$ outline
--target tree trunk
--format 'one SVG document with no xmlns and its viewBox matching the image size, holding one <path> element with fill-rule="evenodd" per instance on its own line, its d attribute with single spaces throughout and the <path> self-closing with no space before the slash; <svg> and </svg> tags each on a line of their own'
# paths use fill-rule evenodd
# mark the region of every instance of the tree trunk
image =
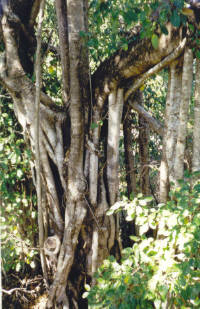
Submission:
<svg viewBox="0 0 200 309">
<path fill-rule="evenodd" d="M 192 51 L 188 48 L 186 48 L 184 55 L 183 69 L 182 78 L 182 93 L 180 109 L 179 120 L 178 132 L 176 148 L 174 166 L 174 175 L 175 181 L 179 179 L 183 178 L 184 168 L 184 160 L 185 146 L 187 131 L 187 122 L 188 118 L 189 104 L 191 96 L 192 85 L 193 67 L 193 55 Z"/>
<path fill-rule="evenodd" d="M 160 166 L 159 188 L 159 201 L 162 203 L 166 203 L 168 198 L 169 188 L 169 178 L 168 165 L 166 153 L 167 131 L 168 127 L 170 104 L 170 99 L 171 79 L 171 66 L 170 69 L 168 76 L 168 86 L 166 102 L 165 113 L 164 132 L 163 131 L 162 156 Z"/>
<path fill-rule="evenodd" d="M 125 161 L 126 173 L 127 191 L 128 197 L 130 200 L 131 194 L 136 194 L 137 192 L 136 182 L 135 163 L 133 151 L 133 141 L 132 134 L 133 136 L 132 130 L 133 128 L 132 123 L 133 113 L 131 113 L 131 109 L 130 107 L 125 109 L 124 114 L 125 114 L 123 122 L 124 142 Z"/>
<path fill-rule="evenodd" d="M 87 211 L 87 207 L 85 197 L 86 187 L 87 189 L 86 181 L 83 170 L 84 164 L 84 120 L 82 92 L 82 86 L 79 73 L 87 63 L 83 63 L 82 52 L 83 45 L 80 39 L 80 31 L 85 31 L 83 5 L 83 0 L 77 1 L 68 1 L 67 4 L 68 29 L 69 47 L 69 56 L 70 104 L 70 142 L 71 140 L 68 158 L 67 169 L 67 188 L 65 197 L 66 201 L 65 210 L 65 216 L 64 233 L 57 265 L 55 276 L 49 292 L 49 297 L 47 307 L 51 308 L 57 304 L 62 303 L 66 308 L 72 306 L 68 297 L 67 296 L 65 291 L 70 271 L 73 264 L 74 256 L 80 230 Z M 72 298 L 72 303 L 77 304 L 77 299 Z M 65 66 L 62 71 L 65 72 Z"/>
<path fill-rule="evenodd" d="M 69 103 L 69 54 L 68 33 L 67 12 L 66 1 L 64 0 L 57 0 L 56 2 L 55 0 L 57 18 L 58 24 L 58 29 L 60 48 L 61 63 L 62 69 L 62 87 L 63 93 L 62 91 L 63 102 L 67 107 Z"/>
<path fill-rule="evenodd" d="M 161 162 L 160 171 L 160 202 L 166 202 L 168 197 L 169 189 L 169 182 L 173 180 L 173 170 L 174 162 L 175 150 L 177 139 L 177 133 L 179 122 L 179 114 L 181 95 L 181 90 L 182 74 L 181 65 L 180 61 L 175 61 L 170 65 L 170 69 L 168 85 L 168 91 L 166 103 L 165 120 L 165 124 L 163 140 L 162 158 Z"/>
<path fill-rule="evenodd" d="M 195 89 L 195 98 L 194 117 L 194 122 L 193 141 L 193 150 L 192 169 L 194 171 L 200 171 L 200 59 L 197 58 L 196 61 Z"/>
<path fill-rule="evenodd" d="M 149 126 L 148 124 L 143 117 L 144 116 L 139 115 L 139 139 L 138 137 L 139 142 L 139 146 L 140 164 L 140 188 L 142 193 L 146 196 L 150 194 L 149 183 L 149 152 L 148 148 L 149 142 Z M 136 99 L 138 101 L 139 105 L 143 105 L 143 96 L 140 90 L 137 94 Z"/>
<path fill-rule="evenodd" d="M 41 264 L 43 272 L 46 285 L 48 286 L 48 282 L 47 269 L 44 251 L 44 221 L 42 207 L 42 189 L 41 174 L 40 151 L 40 105 L 41 83 L 41 47 L 42 37 L 41 39 L 42 31 L 42 26 L 45 4 L 44 0 L 41 2 L 38 21 L 37 42 L 36 58 L 35 67 L 36 84 L 35 95 L 35 148 L 36 162 L 35 166 L 37 178 L 36 179 L 37 202 L 38 206 L 38 218 L 39 238 L 40 256 Z"/>
</svg>

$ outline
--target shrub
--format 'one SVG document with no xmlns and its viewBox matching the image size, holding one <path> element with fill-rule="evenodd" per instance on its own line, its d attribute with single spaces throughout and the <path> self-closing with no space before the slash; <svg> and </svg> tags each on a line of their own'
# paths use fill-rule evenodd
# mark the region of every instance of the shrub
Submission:
<svg viewBox="0 0 200 309">
<path fill-rule="evenodd" d="M 114 257 L 109 257 L 98 270 L 96 274 L 96 285 L 91 288 L 87 285 L 87 292 L 84 293 L 83 297 L 88 297 L 90 308 L 116 308 L 121 309 L 136 308 L 200 308 L 200 302 L 199 298 L 200 292 L 200 211 L 200 180 L 194 181 L 198 173 L 194 173 L 194 179 L 190 175 L 186 175 L 185 179 L 179 181 L 179 186 L 170 192 L 170 200 L 165 204 L 155 205 L 152 198 L 145 198 L 140 194 L 131 201 L 125 200 L 116 204 L 109 210 L 108 214 L 122 210 L 127 212 L 126 221 L 134 220 L 136 228 L 137 235 L 131 237 L 134 243 L 132 247 L 124 249 L 120 263 L 116 261 Z"/>
<path fill-rule="evenodd" d="M 2 269 L 4 274 L 12 270 L 19 271 L 27 264 L 34 268 L 34 258 L 38 251 L 34 249 L 37 237 L 36 204 L 35 192 L 33 186 L 30 171 L 31 152 L 22 137 L 20 125 L 18 125 L 14 114 L 13 107 L 7 94 L 2 92 L 0 104 L 0 189 L 1 195 L 0 199 L 1 209 L 1 239 Z"/>
</svg>

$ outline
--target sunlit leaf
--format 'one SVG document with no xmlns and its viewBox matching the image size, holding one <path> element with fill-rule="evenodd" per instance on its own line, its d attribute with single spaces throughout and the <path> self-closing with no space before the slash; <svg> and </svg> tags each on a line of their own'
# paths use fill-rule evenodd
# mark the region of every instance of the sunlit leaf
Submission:
<svg viewBox="0 0 200 309">
<path fill-rule="evenodd" d="M 151 40 L 152 44 L 155 50 L 156 49 L 158 48 L 159 40 L 157 35 L 155 34 L 153 34 Z"/>
</svg>

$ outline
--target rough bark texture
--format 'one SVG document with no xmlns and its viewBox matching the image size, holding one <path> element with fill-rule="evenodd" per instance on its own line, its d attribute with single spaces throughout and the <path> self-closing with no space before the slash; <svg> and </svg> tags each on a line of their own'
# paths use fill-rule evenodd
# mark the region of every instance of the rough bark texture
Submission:
<svg viewBox="0 0 200 309">
<path fill-rule="evenodd" d="M 168 91 L 166 104 L 165 121 L 165 126 L 163 140 L 163 151 L 161 164 L 160 171 L 160 202 L 166 202 L 167 200 L 169 189 L 169 182 L 173 180 L 173 172 L 175 152 L 177 139 L 177 133 L 179 125 L 179 114 L 181 95 L 182 72 L 181 67 L 180 60 L 173 62 L 170 66 L 170 73 L 168 85 Z"/>
<path fill-rule="evenodd" d="M 117 199 L 118 189 L 118 171 L 119 149 L 120 127 L 121 122 L 123 106 L 123 89 L 119 88 L 117 91 L 113 92 L 109 95 L 108 104 L 108 114 L 109 112 L 108 121 L 108 134 L 107 157 L 107 178 L 109 190 L 110 205 L 113 205 Z"/>
<path fill-rule="evenodd" d="M 94 272 L 103 260 L 111 253 L 120 258 L 119 224 L 116 216 L 106 216 L 106 210 L 117 201 L 118 193 L 118 165 L 120 128 L 123 106 L 128 98 L 147 77 L 167 65 L 182 53 L 185 44 L 182 40 L 182 32 L 168 24 L 168 35 L 161 34 L 157 50 L 153 48 L 150 39 L 139 39 L 130 44 L 127 51 L 120 50 L 102 63 L 92 77 L 92 91 L 90 87 L 90 81 L 87 48 L 80 36 L 80 31 L 87 31 L 87 0 L 71 1 L 57 0 L 56 5 L 61 53 L 61 59 L 63 90 L 63 107 L 58 107 L 44 92 L 40 92 L 40 122 L 38 127 L 40 139 L 40 159 L 41 169 L 43 220 L 45 227 L 45 253 L 48 264 L 48 276 L 50 287 L 47 308 L 87 308 L 87 302 L 82 297 L 85 282 L 91 283 Z M 39 1 L 17 1 L 13 0 L 1 19 L 2 33 L 5 49 L 0 58 L 0 82 L 9 92 L 13 99 L 16 116 L 22 126 L 24 134 L 28 139 L 34 156 L 36 143 L 35 124 L 35 108 L 34 104 L 36 93 L 34 84 L 27 74 L 33 73 L 33 64 L 31 60 L 35 50 L 34 26 L 39 7 Z M 130 93 L 125 92 L 134 80 L 137 87 L 131 89 Z M 152 126 L 159 130 L 159 126 L 151 119 Z M 146 165 L 146 149 L 143 164 Z M 148 119 L 147 115 L 140 109 L 141 113 Z M 170 94 L 174 95 L 174 91 L 170 90 Z M 52 256 L 49 251 L 53 252 Z"/>
<path fill-rule="evenodd" d="M 174 166 L 174 174 L 175 180 L 179 179 L 183 177 L 184 167 L 184 163 L 185 143 L 187 131 L 187 124 L 188 116 L 189 104 L 191 96 L 193 71 L 193 55 L 192 51 L 188 48 L 186 48 L 184 55 L 183 69 L 182 78 L 182 93 L 180 109 L 178 133 L 177 140 L 175 157 Z"/>
<path fill-rule="evenodd" d="M 86 212 L 86 203 L 85 199 L 86 185 L 86 181 L 83 173 L 84 151 L 84 120 L 82 96 L 82 87 L 79 72 L 84 66 L 81 53 L 83 46 L 82 46 L 79 33 L 86 30 L 84 24 L 83 2 L 81 1 L 68 1 L 67 4 L 68 29 L 69 45 L 69 57 L 70 69 L 69 73 L 70 81 L 70 139 L 71 142 L 68 159 L 67 170 L 68 177 L 67 181 L 65 218 L 63 239 L 58 260 L 57 269 L 53 283 L 50 288 L 47 307 L 50 308 L 60 303 L 67 308 L 72 306 L 73 302 L 77 305 L 77 299 L 74 297 L 70 300 L 67 296 L 65 291 L 70 270 L 73 263 L 75 251 L 79 234 Z M 65 66 L 63 70 L 65 73 Z"/>
<path fill-rule="evenodd" d="M 149 187 L 149 152 L 148 148 L 149 142 L 149 125 L 141 114 L 139 114 L 139 133 L 138 142 L 139 146 L 140 164 L 140 188 L 142 193 L 147 196 L 150 192 Z M 143 96 L 141 92 L 137 90 L 136 99 L 138 103 L 138 104 L 142 106 L 143 104 Z"/>
<path fill-rule="evenodd" d="M 130 198 L 131 194 L 135 194 L 137 193 L 136 182 L 135 163 L 133 151 L 133 139 L 132 134 L 133 136 L 132 129 L 132 123 L 133 113 L 131 113 L 131 109 L 129 106 L 128 110 L 126 107 L 124 114 L 125 114 L 123 122 L 124 140 L 125 161 L 126 170 L 126 174 L 127 188 L 128 198 Z"/>
<path fill-rule="evenodd" d="M 194 171 L 199 171 L 200 169 L 200 59 L 197 58 L 196 61 L 196 68 L 195 91 L 195 97 L 194 120 L 194 124 L 193 143 L 193 150 L 192 169 Z"/>
<path fill-rule="evenodd" d="M 35 166 L 37 178 L 36 179 L 37 202 L 38 208 L 38 216 L 39 238 L 40 256 L 42 269 L 44 274 L 44 278 L 47 286 L 48 286 L 48 282 L 47 269 L 44 251 L 44 222 L 42 211 L 43 213 L 42 206 L 42 188 L 41 175 L 40 148 L 40 103 L 41 83 L 42 79 L 41 78 L 41 58 L 42 26 L 45 4 L 44 0 L 41 2 L 38 20 L 37 39 L 36 61 L 35 64 L 36 87 L 35 102 L 35 148 L 36 162 Z"/>
<path fill-rule="evenodd" d="M 173 172 L 175 153 L 175 149 L 177 141 L 177 137 L 179 125 L 179 114 L 181 97 L 181 93 L 182 87 L 181 89 L 182 77 L 182 72 L 180 64 L 177 62 L 171 64 L 171 79 L 169 99 L 169 105 L 170 103 L 169 111 L 167 127 L 166 140 L 166 154 L 168 167 L 169 171 L 168 170 L 169 176 L 169 181 L 173 180 L 172 175 L 175 173 Z"/>
<path fill-rule="evenodd" d="M 58 29 L 60 48 L 61 63 L 62 69 L 62 78 L 63 98 L 63 102 L 67 107 L 69 103 L 69 56 L 68 35 L 67 13 L 66 1 L 64 0 L 57 0 L 56 2 L 55 0 L 57 18 L 58 22 Z"/>
<path fill-rule="evenodd" d="M 168 86 L 166 102 L 165 113 L 165 119 L 163 136 L 162 151 L 162 156 L 160 166 L 159 188 L 159 201 L 164 203 L 167 201 L 169 190 L 169 178 L 168 165 L 166 153 L 166 146 L 167 138 L 166 140 L 168 125 L 169 118 L 170 104 L 170 99 L 171 79 L 171 66 L 170 69 L 168 76 Z"/>
</svg>

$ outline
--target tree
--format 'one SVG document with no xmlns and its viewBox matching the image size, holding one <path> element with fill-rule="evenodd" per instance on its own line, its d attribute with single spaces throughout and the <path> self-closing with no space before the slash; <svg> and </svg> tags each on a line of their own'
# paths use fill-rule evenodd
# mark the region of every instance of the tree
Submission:
<svg viewBox="0 0 200 309">
<path fill-rule="evenodd" d="M 87 303 L 82 297 L 85 282 L 90 283 L 97 268 L 108 255 L 112 254 L 120 258 L 121 244 L 119 237 L 119 221 L 117 215 L 106 216 L 106 211 L 118 200 L 118 169 L 120 126 L 124 106 L 130 104 L 132 95 L 144 83 L 145 79 L 170 65 L 171 72 L 174 72 L 173 63 L 189 50 L 185 47 L 190 43 L 179 20 L 186 21 L 179 11 L 179 5 L 174 12 L 168 1 L 161 1 L 166 16 L 158 17 L 159 2 L 150 6 L 146 2 L 140 11 L 134 7 L 133 21 L 138 15 L 143 23 L 143 27 L 136 27 L 133 33 L 128 34 L 133 40 L 128 40 L 122 36 L 121 47 L 103 61 L 91 76 L 89 67 L 88 48 L 88 0 L 56 0 L 56 6 L 62 75 L 62 105 L 58 105 L 47 95 L 45 87 L 41 87 L 40 96 L 39 115 L 40 121 L 37 128 L 39 140 L 36 136 L 36 92 L 33 63 L 36 48 L 35 27 L 41 1 L 19 1 L 2 1 L 3 9 L 1 21 L 1 35 L 3 39 L 0 63 L 0 82 L 12 97 L 17 118 L 30 145 L 35 161 L 39 158 L 40 167 L 33 172 L 37 180 L 41 178 L 41 203 L 37 205 L 41 207 L 40 236 L 40 247 L 44 274 L 49 294 L 47 308 L 87 308 Z M 106 18 L 113 1 L 100 1 L 97 6 Z M 119 24 L 129 23 L 131 11 L 126 12 L 120 22 L 120 13 L 114 20 L 119 19 L 116 29 L 119 33 Z M 140 105 L 138 109 L 144 117 L 144 111 Z M 151 117 L 151 127 L 157 126 Z M 38 142 L 39 153 L 36 157 L 36 146 Z M 172 73 L 170 88 L 172 87 L 172 78 L 176 79 Z M 171 91 L 168 95 L 173 96 L 175 92 Z M 94 8 L 94 0 L 89 5 Z M 152 15 L 153 10 L 157 15 Z"/>
</svg>

